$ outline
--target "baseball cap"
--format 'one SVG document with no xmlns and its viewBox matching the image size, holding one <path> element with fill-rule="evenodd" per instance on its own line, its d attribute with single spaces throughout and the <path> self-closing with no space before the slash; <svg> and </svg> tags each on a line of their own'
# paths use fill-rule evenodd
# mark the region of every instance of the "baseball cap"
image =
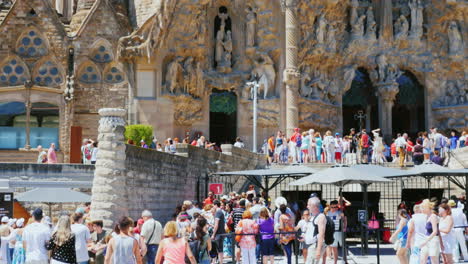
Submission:
<svg viewBox="0 0 468 264">
<path fill-rule="evenodd" d="M 25 219 L 23 218 L 21 218 L 16 221 L 16 226 L 20 228 L 21 227 L 24 225 Z"/>
<path fill-rule="evenodd" d="M 9 227 L 14 226 L 12 225 L 16 223 L 16 219 L 12 219 L 14 218 L 10 219 L 9 218 L 8 225 L 9 226 L 11 226 Z"/>
<path fill-rule="evenodd" d="M 9 221 L 9 217 L 7 216 L 3 216 L 1 219 L 1 223 L 8 223 Z"/>
<path fill-rule="evenodd" d="M 337 132 L 336 134 L 335 132 L 335 136 L 337 136 L 341 134 Z"/>
</svg>

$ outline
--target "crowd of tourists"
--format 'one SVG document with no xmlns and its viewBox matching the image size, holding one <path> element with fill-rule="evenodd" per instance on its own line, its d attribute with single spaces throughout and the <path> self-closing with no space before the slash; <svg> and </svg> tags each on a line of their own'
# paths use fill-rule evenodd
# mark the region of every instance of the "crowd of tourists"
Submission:
<svg viewBox="0 0 468 264">
<path fill-rule="evenodd" d="M 163 152 L 171 153 L 174 154 L 178 152 L 176 147 L 178 143 L 187 144 L 198 147 L 216 151 L 221 151 L 220 147 L 214 142 L 208 141 L 205 136 L 199 136 L 192 140 L 188 137 L 184 138 L 181 142 L 180 139 L 176 137 L 166 139 L 162 145 L 157 139 L 153 137 L 150 146 L 142 139 L 139 146 L 143 148 L 152 149 Z M 132 140 L 128 140 L 126 144 L 135 145 L 135 142 Z M 243 145 L 237 145 L 237 147 L 243 147 Z M 241 142 L 239 137 L 236 141 Z"/>
<path fill-rule="evenodd" d="M 456 131 L 451 131 L 449 136 L 444 135 L 436 128 L 431 128 L 429 132 L 419 132 L 414 139 L 409 137 L 407 133 L 398 133 L 396 138 L 390 142 L 386 142 L 382 137 L 380 129 L 372 130 L 370 134 L 364 129 L 357 133 L 355 129 L 351 129 L 348 135 L 343 136 L 339 133 L 333 133 L 327 130 L 324 135 L 312 129 L 301 133 L 300 128 L 295 128 L 291 137 L 287 137 L 282 131 L 278 131 L 276 135 L 272 135 L 264 142 L 263 151 L 268 157 L 270 163 L 308 163 L 312 162 L 327 163 L 342 163 L 346 164 L 363 163 L 375 163 L 398 162 L 400 166 L 404 166 L 406 161 L 411 161 L 418 165 L 429 159 L 436 164 L 442 165 L 448 152 L 455 149 L 465 147 L 465 143 L 467 139 L 467 132 L 463 131 L 459 137 Z"/>
<path fill-rule="evenodd" d="M 464 212 L 464 204 L 454 196 L 449 200 L 444 198 L 439 201 L 436 199 L 427 199 L 415 204 L 412 210 L 403 208 L 398 211 L 398 218 L 397 229 L 389 240 L 394 243 L 394 247 L 397 252 L 397 256 L 400 264 L 427 264 L 425 263 L 438 264 L 442 258 L 444 264 L 458 263 L 460 260 L 465 262 L 468 261 L 468 254 L 464 232 L 468 235 L 468 227 L 466 215 Z"/>
</svg>

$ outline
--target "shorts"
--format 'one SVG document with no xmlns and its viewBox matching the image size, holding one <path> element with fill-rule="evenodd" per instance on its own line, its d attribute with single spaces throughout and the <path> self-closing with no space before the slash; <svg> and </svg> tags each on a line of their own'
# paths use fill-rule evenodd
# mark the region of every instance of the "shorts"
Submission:
<svg viewBox="0 0 468 264">
<path fill-rule="evenodd" d="M 215 238 L 213 242 L 215 243 L 216 247 L 220 253 L 221 252 L 223 251 L 223 247 L 224 241 L 225 236 L 221 236 L 220 234 L 216 235 L 215 234 Z"/>
<path fill-rule="evenodd" d="M 362 155 L 368 155 L 368 147 L 362 147 L 361 151 Z"/>
<path fill-rule="evenodd" d="M 343 246 L 343 232 L 339 231 L 335 231 L 333 237 L 334 235 L 334 241 L 330 246 L 332 247 L 336 247 Z"/>
<path fill-rule="evenodd" d="M 440 255 L 440 243 L 439 238 L 438 236 L 434 236 L 425 246 L 421 248 L 421 255 L 426 255 L 426 254 L 430 257 L 436 257 Z"/>
<path fill-rule="evenodd" d="M 260 244 L 260 248 L 262 256 L 274 256 L 275 243 L 275 239 L 273 238 L 269 239 L 262 240 L 264 239 L 262 239 Z"/>
<path fill-rule="evenodd" d="M 273 157 L 274 155 L 274 151 L 272 150 L 268 150 L 268 155 L 269 157 Z"/>
<path fill-rule="evenodd" d="M 452 254 L 453 252 L 456 248 L 456 243 L 457 245 L 455 238 L 453 234 L 448 234 L 450 235 L 446 235 L 442 236 L 442 240 L 444 247 L 444 251 L 443 249 L 442 253 L 447 254 Z"/>
<path fill-rule="evenodd" d="M 423 154 L 430 154 L 431 152 L 432 151 L 428 148 L 424 148 L 423 150 Z"/>
<path fill-rule="evenodd" d="M 338 159 L 336 160 L 341 159 L 341 152 L 335 152 L 335 159 Z"/>
<path fill-rule="evenodd" d="M 301 151 L 303 152 L 301 153 L 308 154 L 308 149 L 302 149 Z"/>
</svg>

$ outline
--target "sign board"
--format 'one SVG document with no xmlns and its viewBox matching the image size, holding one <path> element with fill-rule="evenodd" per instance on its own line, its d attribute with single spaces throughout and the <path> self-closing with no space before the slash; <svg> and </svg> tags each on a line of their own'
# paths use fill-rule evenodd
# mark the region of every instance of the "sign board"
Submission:
<svg viewBox="0 0 468 264">
<path fill-rule="evenodd" d="M 216 195 L 222 195 L 223 193 L 223 184 L 221 183 L 210 183 L 209 186 L 209 191 L 213 192 Z"/>
<path fill-rule="evenodd" d="M 367 211 L 365 210 L 358 210 L 358 221 L 361 222 L 367 222 Z"/>
<path fill-rule="evenodd" d="M 5 193 L 0 193 L 0 217 L 7 215 L 9 218 L 13 218 L 13 204 L 14 202 L 13 197 L 13 193 L 11 192 L 3 192 Z"/>
</svg>

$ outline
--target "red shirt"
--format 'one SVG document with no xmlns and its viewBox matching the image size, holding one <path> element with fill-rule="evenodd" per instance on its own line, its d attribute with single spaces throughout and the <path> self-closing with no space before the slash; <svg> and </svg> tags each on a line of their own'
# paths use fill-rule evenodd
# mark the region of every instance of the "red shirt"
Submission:
<svg viewBox="0 0 468 264">
<path fill-rule="evenodd" d="M 392 155 L 396 155 L 397 151 L 396 150 L 396 143 L 394 142 L 392 143 L 390 149 L 391 147 L 391 153 Z"/>
<path fill-rule="evenodd" d="M 368 148 L 369 146 L 369 136 L 367 134 L 363 134 L 361 137 L 361 146 L 365 148 Z"/>
<path fill-rule="evenodd" d="M 412 148 L 414 145 L 415 144 L 411 141 L 409 140 L 408 139 L 407 144 L 408 145 L 406 151 L 411 152 L 413 151 L 413 148 Z"/>
<path fill-rule="evenodd" d="M 298 137 L 302 136 L 301 135 L 300 133 L 296 132 L 291 136 L 290 140 L 294 142 L 297 142 Z"/>
<path fill-rule="evenodd" d="M 214 198 L 210 197 L 206 198 L 204 201 L 204 205 L 211 204 L 213 204 Z"/>
</svg>

